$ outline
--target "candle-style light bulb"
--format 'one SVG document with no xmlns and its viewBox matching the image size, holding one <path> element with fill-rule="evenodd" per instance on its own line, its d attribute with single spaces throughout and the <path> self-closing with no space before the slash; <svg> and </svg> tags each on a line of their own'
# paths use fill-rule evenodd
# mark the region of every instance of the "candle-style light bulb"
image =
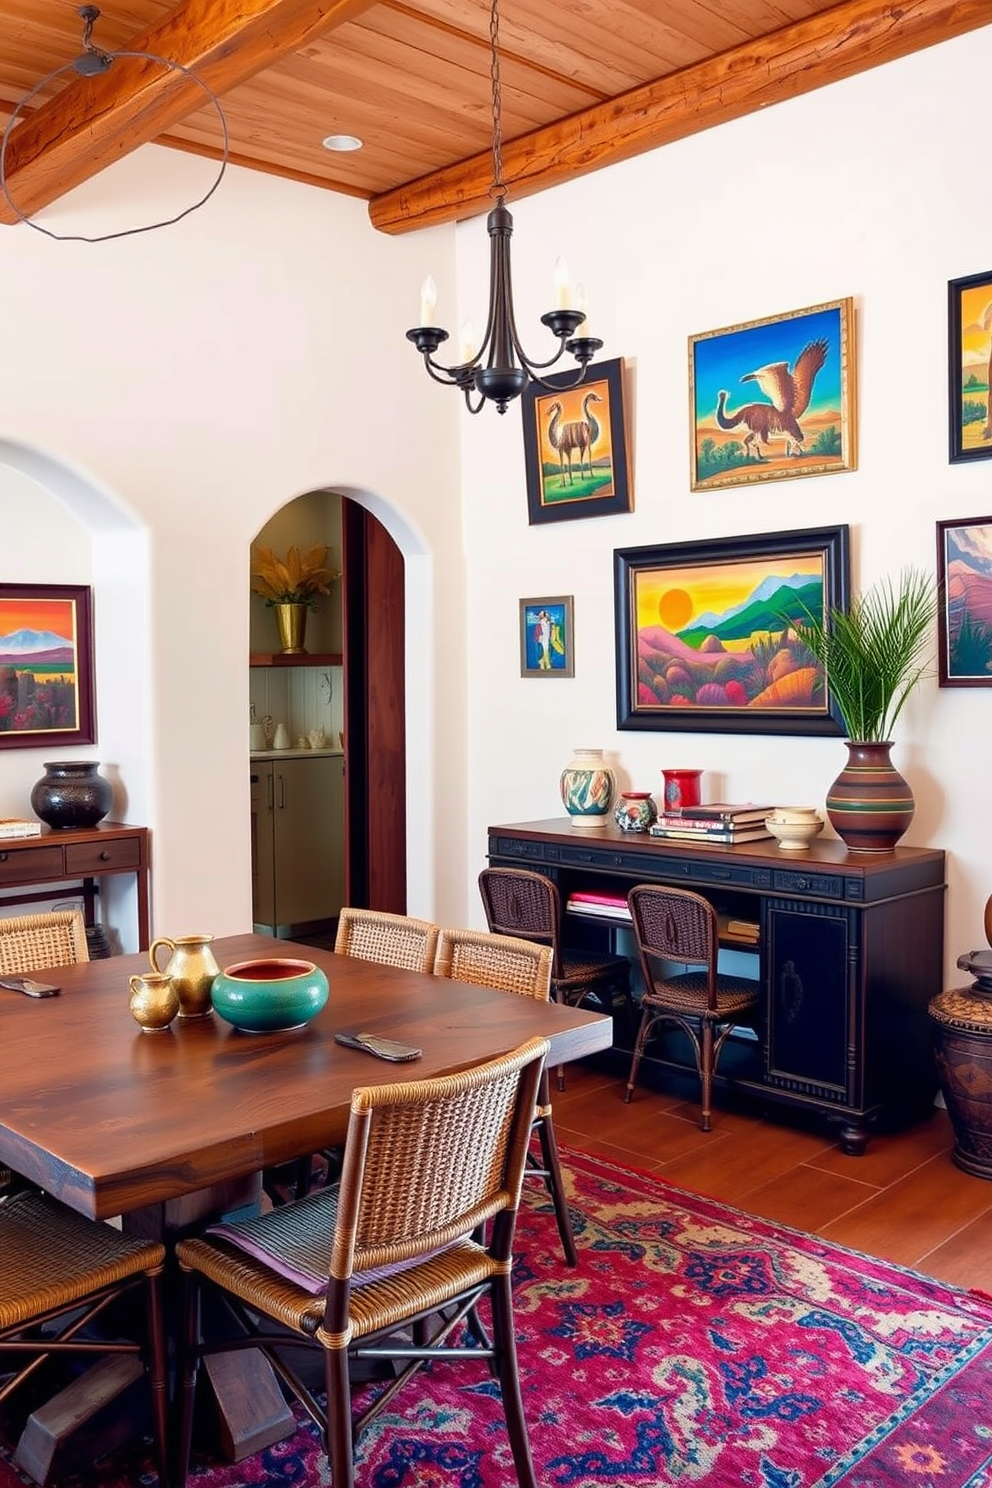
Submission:
<svg viewBox="0 0 992 1488">
<path fill-rule="evenodd" d="M 576 286 L 575 295 L 575 308 L 582 311 L 585 317 L 576 329 L 575 336 L 583 338 L 589 337 L 594 334 L 590 329 L 587 300 L 584 284 L 580 283 Z"/>
<path fill-rule="evenodd" d="M 567 263 L 563 257 L 559 256 L 555 261 L 554 279 L 557 309 L 573 309 L 573 287 Z"/>
<path fill-rule="evenodd" d="M 460 353 L 459 360 L 461 364 L 465 364 L 473 360 L 477 350 L 474 326 L 470 318 L 462 322 L 460 333 Z"/>
<path fill-rule="evenodd" d="M 421 286 L 420 326 L 426 327 L 435 326 L 435 311 L 437 300 L 437 287 L 432 275 L 428 275 Z"/>
</svg>

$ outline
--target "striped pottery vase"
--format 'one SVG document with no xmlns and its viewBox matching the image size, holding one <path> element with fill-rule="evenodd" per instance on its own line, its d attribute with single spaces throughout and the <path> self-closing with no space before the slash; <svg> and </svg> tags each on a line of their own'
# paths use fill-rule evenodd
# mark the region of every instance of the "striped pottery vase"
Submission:
<svg viewBox="0 0 992 1488">
<path fill-rule="evenodd" d="M 589 830 L 606 827 L 615 793 L 615 775 L 613 770 L 605 764 L 603 749 L 577 749 L 560 776 L 560 791 L 562 800 L 574 828 Z"/>
<path fill-rule="evenodd" d="M 850 850 L 874 852 L 891 851 L 910 825 L 915 809 L 913 794 L 908 783 L 890 762 L 891 742 L 847 742 L 848 762 L 828 791 L 826 799 L 827 816 L 838 835 Z"/>
</svg>

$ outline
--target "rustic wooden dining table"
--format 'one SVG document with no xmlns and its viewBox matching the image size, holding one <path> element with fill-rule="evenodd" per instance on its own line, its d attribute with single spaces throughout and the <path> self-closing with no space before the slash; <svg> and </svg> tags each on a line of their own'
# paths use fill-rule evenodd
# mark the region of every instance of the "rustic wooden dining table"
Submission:
<svg viewBox="0 0 992 1488">
<path fill-rule="evenodd" d="M 248 934 L 215 940 L 212 948 L 221 968 L 243 960 L 277 955 L 305 958 L 324 968 L 331 988 L 327 1005 L 309 1025 L 288 1032 L 254 1035 L 238 1032 L 214 1013 L 195 1019 L 179 1018 L 164 1032 L 143 1032 L 129 1013 L 129 976 L 149 968 L 146 954 L 117 957 L 34 974 L 61 985 L 60 995 L 42 1000 L 0 989 L 0 1161 L 91 1219 L 122 1216 L 126 1229 L 170 1241 L 224 1213 L 259 1201 L 261 1170 L 342 1143 L 346 1132 L 351 1093 L 354 1087 L 441 1075 L 499 1055 L 538 1035 L 550 1040 L 549 1065 L 565 1063 L 611 1046 L 613 1024 L 609 1016 L 360 960 L 270 937 Z M 222 1361 L 212 1379 L 224 1420 L 221 1435 L 227 1455 L 236 1461 L 296 1427 L 274 1382 L 258 1378 L 245 1390 L 246 1355 L 240 1354 L 237 1380 L 224 1381 Z M 336 1030 L 361 1029 L 420 1047 L 423 1057 L 408 1064 L 388 1063 L 334 1042 Z M 225 1408 L 225 1382 L 233 1399 Z"/>
</svg>

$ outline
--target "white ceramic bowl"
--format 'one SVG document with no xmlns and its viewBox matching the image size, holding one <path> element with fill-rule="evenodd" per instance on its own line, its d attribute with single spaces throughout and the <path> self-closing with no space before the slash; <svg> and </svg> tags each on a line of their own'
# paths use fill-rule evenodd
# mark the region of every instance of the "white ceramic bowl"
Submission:
<svg viewBox="0 0 992 1488">
<path fill-rule="evenodd" d="M 823 820 L 814 814 L 813 818 L 805 817 L 800 820 L 785 820 L 773 814 L 766 818 L 767 829 L 777 839 L 780 849 L 789 850 L 802 850 L 809 846 L 813 840 L 823 828 Z"/>
<path fill-rule="evenodd" d="M 776 806 L 770 814 L 775 820 L 781 823 L 804 823 L 821 821 L 818 811 L 814 808 L 787 806 Z"/>
</svg>

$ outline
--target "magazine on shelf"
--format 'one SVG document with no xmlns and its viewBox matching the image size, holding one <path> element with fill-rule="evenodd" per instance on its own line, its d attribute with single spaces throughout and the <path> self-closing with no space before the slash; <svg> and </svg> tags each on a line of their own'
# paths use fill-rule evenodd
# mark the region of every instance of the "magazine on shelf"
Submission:
<svg viewBox="0 0 992 1488">
<path fill-rule="evenodd" d="M 0 839 L 40 836 L 41 832 L 41 822 L 37 820 L 19 819 L 0 819 Z"/>
<path fill-rule="evenodd" d="M 623 895 L 613 894 L 600 894 L 576 891 L 570 895 L 567 904 L 567 912 L 595 917 L 611 918 L 629 921 L 631 917 L 626 899 Z"/>
<path fill-rule="evenodd" d="M 669 809 L 659 814 L 658 823 L 677 823 L 710 822 L 742 824 L 764 822 L 765 818 L 775 810 L 775 806 L 764 806 L 751 803 L 731 803 L 719 802 Z"/>
</svg>

